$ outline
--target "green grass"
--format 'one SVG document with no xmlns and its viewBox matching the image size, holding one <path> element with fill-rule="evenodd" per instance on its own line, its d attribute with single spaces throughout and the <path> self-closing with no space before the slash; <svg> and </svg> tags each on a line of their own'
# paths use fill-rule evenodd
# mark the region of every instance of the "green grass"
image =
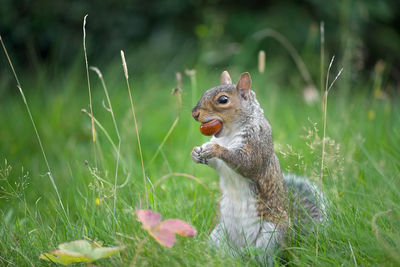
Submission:
<svg viewBox="0 0 400 267">
<path fill-rule="evenodd" d="M 123 244 L 128 248 L 118 256 L 98 262 L 103 266 L 128 266 L 137 253 L 136 264 L 140 266 L 228 266 L 257 265 L 247 259 L 239 259 L 211 250 L 208 244 L 208 235 L 214 224 L 217 213 L 218 177 L 214 171 L 202 165 L 194 165 L 189 156 L 193 146 L 203 143 L 208 139 L 200 134 L 198 125 L 191 117 L 191 109 L 204 90 L 217 85 L 222 70 L 212 71 L 202 66 L 196 67 L 196 89 L 189 77 L 183 74 L 182 97 L 182 111 L 179 122 L 154 161 L 150 162 L 179 112 L 177 97 L 169 92 L 177 85 L 172 70 L 170 77 L 151 72 L 141 77 L 130 76 L 148 183 L 149 208 L 162 214 L 164 218 L 178 218 L 189 222 L 197 228 L 199 234 L 194 238 L 180 238 L 172 249 L 162 247 L 148 236 L 135 217 L 135 209 L 145 206 L 145 192 L 134 124 L 121 64 L 113 64 L 103 70 L 121 139 L 120 162 L 118 172 L 118 184 L 123 186 L 117 189 L 115 218 L 113 209 L 114 201 L 114 183 L 117 154 L 103 131 L 96 125 L 97 137 L 96 143 L 91 142 L 91 118 L 81 112 L 82 107 L 89 110 L 84 65 L 53 76 L 45 68 L 40 75 L 20 75 L 21 83 L 44 146 L 66 213 L 62 211 L 52 184 L 24 104 L 18 92 L 10 92 L 0 99 L 0 171 L 0 265 L 32 266 L 49 265 L 38 257 L 41 253 L 53 250 L 60 243 L 87 237 L 104 242 L 107 246 Z M 284 172 L 295 172 L 308 177 L 321 185 L 329 200 L 328 212 L 329 220 L 316 229 L 316 234 L 297 238 L 289 243 L 280 254 L 288 265 L 314 266 L 333 265 L 400 265 L 400 118 L 399 99 L 377 99 L 371 95 L 373 80 L 356 85 L 362 89 L 347 94 L 342 93 L 340 81 L 332 90 L 328 100 L 327 125 L 326 166 L 323 180 L 319 179 L 321 157 L 322 115 L 319 103 L 309 106 L 304 103 L 298 86 L 277 82 L 273 73 L 274 65 L 262 76 L 252 69 L 253 87 L 272 126 L 277 154 Z M 118 140 L 110 113 L 103 108 L 102 101 L 107 102 L 103 89 L 95 73 L 91 72 L 93 114 L 116 145 Z M 184 177 L 171 177 L 156 187 L 152 187 L 162 176 L 176 172 L 185 173 L 196 176 L 208 187 L 212 195 L 199 184 Z M 231 75 L 235 81 L 243 70 L 235 66 Z M 102 183 L 96 176 L 108 181 Z M 96 205 L 96 198 L 100 199 L 100 205 Z"/>
</svg>

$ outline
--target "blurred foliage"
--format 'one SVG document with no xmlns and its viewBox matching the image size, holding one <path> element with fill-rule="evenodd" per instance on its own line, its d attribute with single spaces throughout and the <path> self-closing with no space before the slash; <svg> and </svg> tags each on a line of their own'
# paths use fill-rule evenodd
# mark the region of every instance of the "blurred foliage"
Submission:
<svg viewBox="0 0 400 267">
<path fill-rule="evenodd" d="M 200 0 L 183 1 L 173 0 L 161 0 L 149 1 L 127 0 L 115 1 L 109 0 L 97 1 L 1 0 L 0 19 L 0 32 L 13 52 L 13 56 L 20 68 L 37 69 L 44 63 L 51 62 L 56 65 L 65 66 L 71 64 L 71 59 L 82 55 L 82 22 L 85 14 L 89 14 L 87 28 L 89 58 L 92 64 L 105 64 L 118 57 L 120 49 L 131 49 L 134 56 L 132 71 L 139 73 L 150 69 L 163 70 L 167 65 L 172 68 L 190 68 L 199 63 L 214 67 L 230 66 L 234 63 L 240 64 L 244 69 L 255 64 L 255 56 L 260 48 L 267 51 L 267 61 L 280 60 L 287 65 L 293 65 L 288 55 L 277 42 L 269 40 L 256 41 L 252 37 L 255 32 L 268 28 L 275 29 L 286 37 L 300 53 L 309 68 L 314 80 L 318 85 L 319 77 L 320 42 L 319 23 L 324 20 L 327 52 L 326 57 L 327 62 L 332 54 L 336 54 L 345 70 L 342 80 L 348 89 L 352 87 L 352 81 L 362 78 L 368 78 L 378 60 L 383 60 L 386 71 L 384 82 L 387 86 L 387 91 L 400 88 L 400 33 L 397 27 L 400 23 L 400 2 L 396 0 L 346 0 L 326 2 L 314 0 L 291 1 L 287 0 L 252 1 Z M 285 80 L 291 70 L 291 66 L 287 66 L 282 69 L 286 72 L 281 78 Z M 0 79 L 4 76 L 0 71 Z"/>
</svg>

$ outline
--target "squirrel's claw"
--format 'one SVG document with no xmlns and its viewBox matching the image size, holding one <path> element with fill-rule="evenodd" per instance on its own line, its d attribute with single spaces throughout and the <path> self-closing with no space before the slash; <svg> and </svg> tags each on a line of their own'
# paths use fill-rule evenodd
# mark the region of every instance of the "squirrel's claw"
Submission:
<svg viewBox="0 0 400 267">
<path fill-rule="evenodd" d="M 194 162 L 208 165 L 208 159 L 212 158 L 213 157 L 212 152 L 212 148 L 207 144 L 205 144 L 201 147 L 194 147 L 191 154 L 191 157 Z"/>
<path fill-rule="evenodd" d="M 205 159 L 201 157 L 201 151 L 202 151 L 201 147 L 194 147 L 191 153 L 191 157 L 194 162 L 197 163 L 207 164 Z"/>
</svg>

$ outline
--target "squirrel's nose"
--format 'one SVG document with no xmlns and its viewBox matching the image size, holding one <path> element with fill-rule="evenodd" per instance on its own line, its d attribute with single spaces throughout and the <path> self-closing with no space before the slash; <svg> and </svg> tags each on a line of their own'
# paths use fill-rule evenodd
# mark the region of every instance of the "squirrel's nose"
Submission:
<svg viewBox="0 0 400 267">
<path fill-rule="evenodd" d="M 195 110 L 193 110 L 192 113 L 193 118 L 194 118 L 197 122 L 200 115 L 200 112 Z"/>
</svg>

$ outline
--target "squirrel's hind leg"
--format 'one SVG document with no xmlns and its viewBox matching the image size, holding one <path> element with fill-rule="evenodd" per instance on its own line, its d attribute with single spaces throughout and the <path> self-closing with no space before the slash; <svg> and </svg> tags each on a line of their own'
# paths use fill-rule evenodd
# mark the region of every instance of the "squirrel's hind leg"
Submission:
<svg viewBox="0 0 400 267">
<path fill-rule="evenodd" d="M 222 248 L 227 248 L 228 246 L 229 241 L 228 240 L 228 236 L 226 232 L 226 230 L 221 223 L 218 223 L 217 225 L 211 233 L 210 236 L 211 245 L 215 247 Z"/>
<path fill-rule="evenodd" d="M 226 229 L 223 225 L 222 223 L 218 223 L 217 225 L 211 233 L 210 236 L 210 246 L 214 248 L 222 251 L 235 257 L 241 256 L 241 255 L 240 251 L 236 248 L 233 247 L 229 239 L 229 236 Z"/>
<path fill-rule="evenodd" d="M 264 221 L 262 224 L 259 235 L 258 236 L 255 245 L 258 251 L 258 255 L 256 255 L 256 258 L 259 263 L 266 266 L 273 266 L 273 256 L 277 254 L 282 243 L 284 239 L 285 233 L 273 223 L 272 222 Z"/>
</svg>

